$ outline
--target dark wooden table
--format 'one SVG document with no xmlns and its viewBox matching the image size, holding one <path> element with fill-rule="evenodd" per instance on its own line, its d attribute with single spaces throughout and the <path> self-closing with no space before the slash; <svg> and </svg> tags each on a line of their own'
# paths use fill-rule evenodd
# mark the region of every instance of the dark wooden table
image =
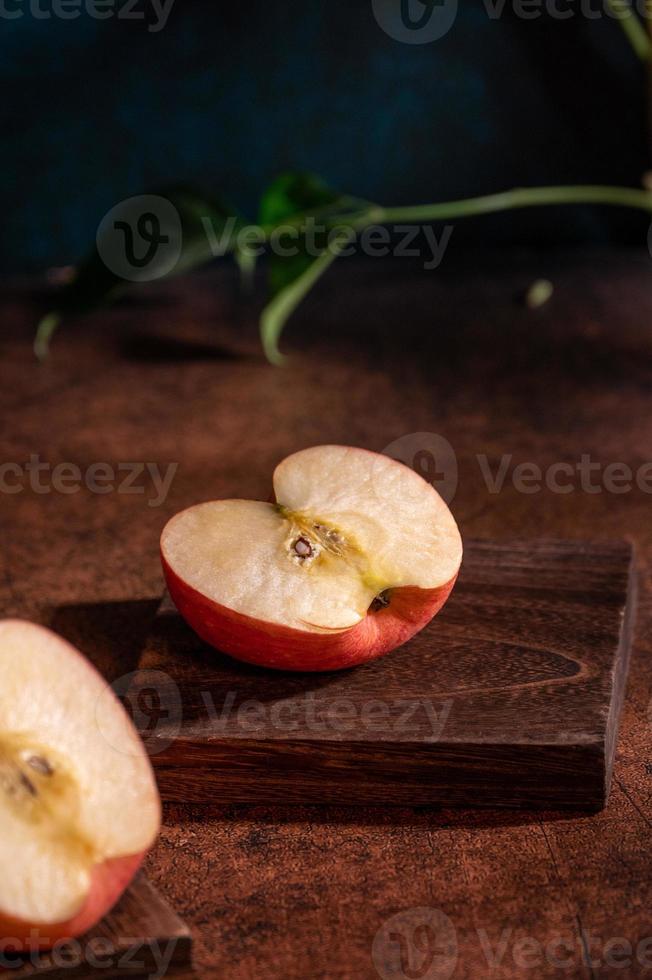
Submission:
<svg viewBox="0 0 652 980">
<path fill-rule="evenodd" d="M 438 273 L 427 273 L 403 260 L 341 263 L 306 303 L 284 338 L 291 359 L 283 370 L 269 367 L 259 355 L 253 309 L 236 301 L 231 274 L 210 271 L 193 279 L 149 286 L 132 301 L 62 331 L 45 366 L 34 363 L 29 344 L 34 318 L 46 301 L 25 283 L 3 288 L 0 393 L 4 434 L 1 460 L 24 464 L 32 453 L 51 465 L 136 462 L 179 463 L 170 491 L 161 506 L 149 506 L 156 491 L 141 477 L 145 493 L 35 492 L 24 477 L 21 492 L 0 494 L 2 612 L 45 621 L 82 647 L 112 679 L 131 671 L 162 585 L 157 550 L 159 531 L 170 514 L 195 500 L 224 496 L 267 497 L 273 464 L 296 448 L 327 441 L 349 442 L 380 450 L 393 440 L 416 431 L 443 434 L 455 448 L 460 483 L 452 506 L 465 535 L 481 538 L 557 536 L 567 538 L 628 537 L 637 544 L 641 592 L 636 641 L 609 806 L 598 815 L 422 809 L 369 809 L 232 806 L 167 806 L 161 841 L 147 863 L 146 873 L 195 932 L 197 971 L 204 978 L 365 978 L 382 977 L 642 976 L 652 963 L 651 865 L 652 759 L 650 751 L 652 495 L 636 486 L 622 493 L 588 492 L 576 476 L 570 493 L 516 491 L 511 476 L 514 464 L 531 461 L 545 468 L 556 462 L 627 463 L 635 472 L 652 458 L 652 286 L 648 253 L 557 255 L 493 253 L 448 260 Z M 547 307 L 529 312 L 517 299 L 524 288 L 539 275 L 551 277 L 557 290 Z M 496 470 L 503 454 L 512 455 L 503 489 L 492 494 L 482 476 L 478 453 Z M 391 954 L 389 932 L 403 932 L 404 970 L 391 972 Z M 384 926 L 390 916 L 416 907 L 434 910 L 422 917 Z"/>
</svg>

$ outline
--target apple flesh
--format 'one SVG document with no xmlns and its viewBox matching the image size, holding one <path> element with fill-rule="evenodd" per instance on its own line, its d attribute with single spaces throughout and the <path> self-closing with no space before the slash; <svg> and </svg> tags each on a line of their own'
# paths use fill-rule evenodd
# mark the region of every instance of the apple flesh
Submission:
<svg viewBox="0 0 652 980">
<path fill-rule="evenodd" d="M 276 468 L 273 480 L 276 503 L 226 499 L 199 504 L 176 515 L 167 523 L 161 538 L 162 565 L 170 594 L 185 621 L 209 644 L 243 661 L 279 669 L 307 671 L 326 671 L 354 666 L 391 651 L 424 627 L 444 604 L 454 585 L 462 557 L 461 537 L 450 511 L 434 488 L 408 467 L 388 457 L 357 448 L 320 445 L 291 455 Z"/>
<path fill-rule="evenodd" d="M 160 824 L 160 801 L 149 759 L 129 717 L 107 684 L 83 656 L 62 639 L 43 627 L 17 620 L 3 620 L 0 629 L 0 951 L 31 952 L 77 936 L 91 928 L 111 909 L 133 878 L 147 852 L 156 839 Z"/>
</svg>

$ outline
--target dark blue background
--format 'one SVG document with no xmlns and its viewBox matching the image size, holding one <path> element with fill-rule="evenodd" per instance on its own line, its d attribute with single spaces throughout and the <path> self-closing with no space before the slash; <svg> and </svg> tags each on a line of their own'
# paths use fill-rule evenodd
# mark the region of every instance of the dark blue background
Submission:
<svg viewBox="0 0 652 980">
<path fill-rule="evenodd" d="M 176 0 L 165 30 L 151 34 L 144 23 L 115 20 L 37 20 L 28 13 L 16 20 L 0 20 L 3 132 L 1 269 L 23 272 L 73 260 L 86 250 L 102 215 L 120 199 L 172 181 L 189 180 L 223 192 L 241 206 L 253 211 L 262 185 L 280 170 L 294 167 L 316 170 L 339 188 L 388 203 L 416 203 L 476 194 L 518 185 L 583 181 L 637 184 L 646 165 L 644 75 L 616 22 L 607 18 L 523 21 L 506 11 L 501 20 L 490 20 L 481 2 L 465 3 L 447 37 L 423 46 L 401 44 L 387 36 L 375 22 L 370 0 L 317 3 L 252 0 L 229 3 Z M 509 218 L 475 219 L 456 229 L 455 240 L 490 246 L 505 241 L 544 243 L 644 239 L 647 222 L 642 217 L 602 209 L 586 208 L 523 213 Z"/>
</svg>

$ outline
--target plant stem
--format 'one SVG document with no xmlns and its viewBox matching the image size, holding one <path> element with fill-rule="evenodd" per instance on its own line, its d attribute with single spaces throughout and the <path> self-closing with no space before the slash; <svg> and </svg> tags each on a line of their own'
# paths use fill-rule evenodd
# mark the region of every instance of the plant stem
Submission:
<svg viewBox="0 0 652 980">
<path fill-rule="evenodd" d="M 287 320 L 315 282 L 336 258 L 343 245 L 365 228 L 377 224 L 417 223 L 446 220 L 534 206 L 580 204 L 584 203 L 619 206 L 638 209 L 652 214 L 652 191 L 616 186 L 581 186 L 569 185 L 533 188 L 519 188 L 504 192 L 456 201 L 412 206 L 387 208 L 371 203 L 362 211 L 330 216 L 324 225 L 329 228 L 341 227 L 344 233 L 322 253 L 303 274 L 274 297 L 263 311 L 260 324 L 262 342 L 267 358 L 273 363 L 279 364 L 282 359 L 278 346 L 278 341 Z"/>
<path fill-rule="evenodd" d="M 606 4 L 611 11 L 614 19 L 618 20 L 632 48 L 641 61 L 646 62 L 652 61 L 652 42 L 646 30 L 645 22 L 648 18 L 648 14 L 645 15 L 644 22 L 642 22 L 627 0 L 606 0 Z"/>
<path fill-rule="evenodd" d="M 378 208 L 373 210 L 373 220 L 380 223 L 436 221 L 535 206 L 570 204 L 600 204 L 640 209 L 652 213 L 652 192 L 640 189 L 615 186 L 568 185 L 533 188 L 517 188 L 509 191 L 451 202 L 401 207 Z"/>
<path fill-rule="evenodd" d="M 38 326 L 34 342 L 34 352 L 36 356 L 40 361 L 44 361 L 48 354 L 50 338 L 56 329 L 62 317 L 56 312 L 51 312 L 42 318 Z"/>
<path fill-rule="evenodd" d="M 647 211 L 652 214 L 652 191 L 619 186 L 597 185 L 564 185 L 518 189 L 457 201 L 409 206 L 387 207 L 371 202 L 365 202 L 366 207 L 353 212 L 331 213 L 324 218 L 323 225 L 327 228 L 341 227 L 360 231 L 370 225 L 390 223 L 436 221 L 535 206 L 562 204 L 597 204 L 619 206 Z M 319 209 L 312 212 L 305 212 L 283 221 L 282 227 L 300 229 L 308 219 L 312 220 L 319 217 Z M 262 241 L 267 241 L 277 225 L 258 226 Z"/>
<path fill-rule="evenodd" d="M 278 339 L 289 316 L 317 281 L 354 237 L 353 228 L 342 231 L 301 275 L 277 294 L 263 310 L 260 321 L 260 334 L 265 354 L 270 362 L 276 364 L 282 363 L 283 358 L 278 348 Z"/>
</svg>

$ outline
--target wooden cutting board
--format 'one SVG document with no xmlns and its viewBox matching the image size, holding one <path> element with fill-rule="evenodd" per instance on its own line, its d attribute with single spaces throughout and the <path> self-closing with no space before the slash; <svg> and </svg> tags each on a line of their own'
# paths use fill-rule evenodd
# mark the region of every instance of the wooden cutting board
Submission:
<svg viewBox="0 0 652 980">
<path fill-rule="evenodd" d="M 24 980 L 43 977 L 49 980 L 70 980 L 95 976 L 110 978 L 126 976 L 190 976 L 191 938 L 189 930 L 149 882 L 141 875 L 133 883 L 113 910 L 90 932 L 69 944 L 58 944 L 53 951 L 27 957 L 16 957 L 13 965 L 5 971 L 0 970 L 0 974 L 10 980 Z"/>
<path fill-rule="evenodd" d="M 189 802 L 244 801 L 286 803 L 397 804 L 600 808 L 607 798 L 626 675 L 635 602 L 632 550 L 629 544 L 540 541 L 504 543 L 467 541 L 462 571 L 450 601 L 430 625 L 405 646 L 382 659 L 352 670 L 326 674 L 283 674 L 240 664 L 206 646 L 183 622 L 168 599 L 160 607 L 126 698 L 151 754 L 164 799 Z"/>
</svg>

